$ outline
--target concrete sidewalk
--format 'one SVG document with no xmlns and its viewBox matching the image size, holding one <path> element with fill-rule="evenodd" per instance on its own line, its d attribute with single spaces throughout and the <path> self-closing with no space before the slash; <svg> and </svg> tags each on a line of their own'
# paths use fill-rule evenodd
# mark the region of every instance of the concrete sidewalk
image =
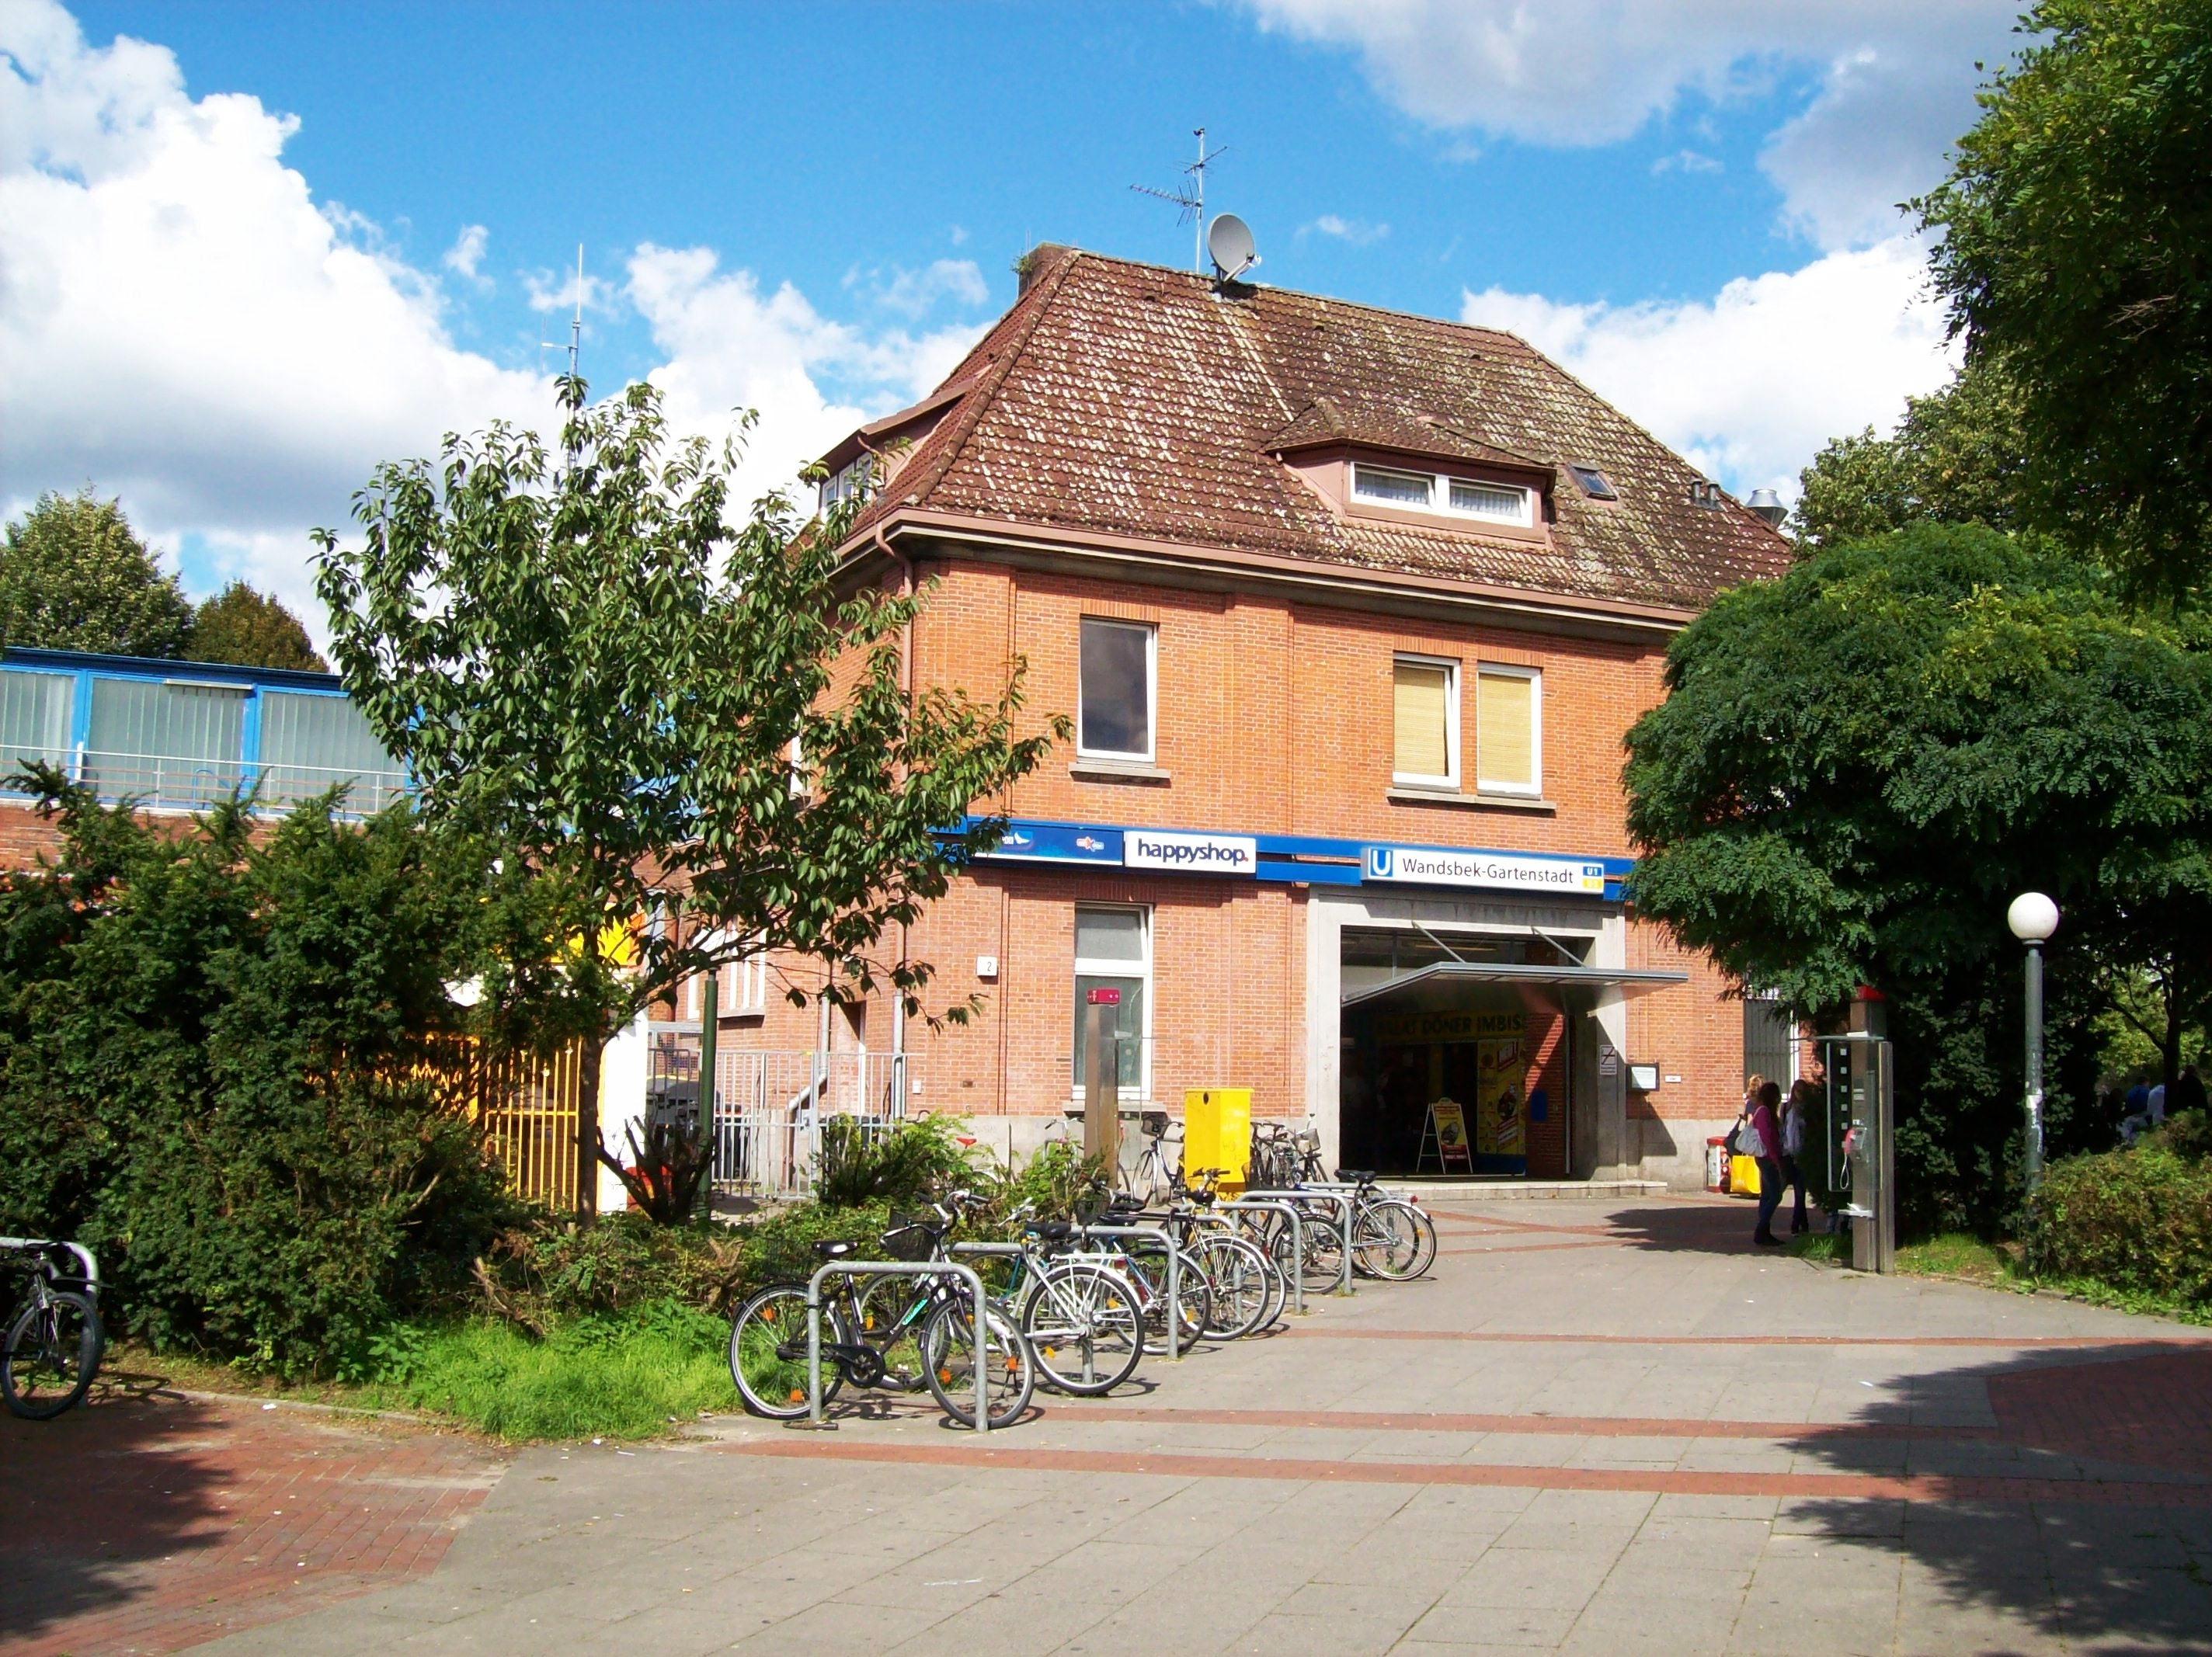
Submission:
<svg viewBox="0 0 2212 1657">
<path fill-rule="evenodd" d="M 1279 1335 L 1146 1365 L 1127 1396 L 1079 1403 L 1042 1395 L 1036 1418 L 980 1446 L 902 1399 L 817 1435 L 731 1418 L 678 1446 L 537 1448 L 520 1454 L 432 1571 L 204 1646 L 207 1653 L 872 1652 L 2212 1652 L 2212 1341 L 2201 1331 L 2051 1300 L 1909 1279 L 1870 1280 L 1752 1251 L 1744 1208 L 1694 1199 L 1441 1210 L 1444 1252 L 1431 1281 L 1326 1298 Z M 58 1625 L 34 1648 L 89 1656 L 122 1646 L 68 1642 Z"/>
</svg>

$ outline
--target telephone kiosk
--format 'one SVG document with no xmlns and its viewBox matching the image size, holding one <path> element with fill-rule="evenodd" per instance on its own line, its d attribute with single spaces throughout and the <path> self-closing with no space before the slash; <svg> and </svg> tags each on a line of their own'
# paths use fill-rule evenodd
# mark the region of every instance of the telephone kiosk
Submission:
<svg viewBox="0 0 2212 1657">
<path fill-rule="evenodd" d="M 1851 1006 L 1848 1031 L 1817 1038 L 1826 1082 L 1826 1154 L 1830 1188 L 1848 1193 L 1848 1204 L 1841 1211 L 1850 1227 L 1853 1268 L 1883 1274 L 1893 1270 L 1895 1229 L 1893 1117 L 1894 1056 L 1893 1045 L 1886 1037 L 1886 1007 L 1874 992 L 1863 990 Z"/>
</svg>

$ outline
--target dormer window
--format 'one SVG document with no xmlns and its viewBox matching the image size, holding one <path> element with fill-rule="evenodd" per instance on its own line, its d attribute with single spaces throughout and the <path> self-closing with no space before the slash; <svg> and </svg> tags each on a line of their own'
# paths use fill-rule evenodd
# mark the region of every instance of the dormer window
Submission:
<svg viewBox="0 0 2212 1657">
<path fill-rule="evenodd" d="M 868 489 L 873 475 L 874 455 L 865 452 L 822 482 L 820 488 L 819 507 L 824 511 L 845 501 L 862 495 Z"/>
<path fill-rule="evenodd" d="M 1453 477 L 1447 474 L 1419 472 L 1358 464 L 1352 466 L 1352 495 L 1358 500 L 1387 507 L 1430 512 L 1525 528 L 1533 525 L 1533 491 L 1520 486 Z"/>
</svg>

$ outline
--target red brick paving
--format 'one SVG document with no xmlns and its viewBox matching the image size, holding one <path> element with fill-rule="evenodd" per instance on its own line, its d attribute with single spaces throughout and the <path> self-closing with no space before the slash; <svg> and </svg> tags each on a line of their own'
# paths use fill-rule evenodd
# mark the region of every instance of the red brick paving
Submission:
<svg viewBox="0 0 2212 1657">
<path fill-rule="evenodd" d="M 2212 1508 L 2212 1484 L 1969 1476 L 1771 1473 L 1508 1465 L 1456 1462 L 1431 1464 L 1070 1449 L 978 1449 L 967 1445 L 769 1440 L 728 1445 L 729 1453 L 755 1456 L 988 1467 L 1015 1470 L 1352 1484 L 1423 1484 L 1838 1500 L 1890 1500 L 1942 1504 L 1977 1502 Z"/>
<path fill-rule="evenodd" d="M 2212 1478 L 2212 1342 L 2193 1351 L 2130 1358 L 2104 1364 L 2069 1365 L 1989 1377 L 1990 1400 L 2003 1437 L 2085 1460 L 2130 1464 Z"/>
<path fill-rule="evenodd" d="M 1625 1334 L 1358 1327 L 1292 1326 L 1279 1338 L 1341 1340 L 1437 1341 L 1542 1344 L 1608 1345 L 1984 1349 L 2011 1350 L 2110 1350 L 2123 1345 L 2131 1350 L 2162 1347 L 2212 1352 L 2212 1338 L 2153 1339 L 2121 1343 L 2106 1336 L 1861 1336 L 1772 1333 L 1735 1335 Z"/>
<path fill-rule="evenodd" d="M 9 1520 L 0 1529 L 0 1576 L 8 1607 L 0 1648 L 9 1657 L 88 1657 L 169 1652 L 428 1573 L 502 1470 L 497 1451 L 459 1436 L 243 1404 L 192 1402 L 166 1396 L 99 1403 L 46 1424 L 0 1419 L 0 1482 Z"/>
<path fill-rule="evenodd" d="M 1316 1410 L 1201 1409 L 1054 1403 L 1046 1413 L 1086 1420 L 1338 1429 L 1606 1437 L 1758 1438 L 1782 1441 L 1841 1440 L 1944 1442 L 1990 1440 L 1999 1435 L 1996 1429 L 1887 1422 L 1820 1423 L 1707 1419 Z"/>
</svg>

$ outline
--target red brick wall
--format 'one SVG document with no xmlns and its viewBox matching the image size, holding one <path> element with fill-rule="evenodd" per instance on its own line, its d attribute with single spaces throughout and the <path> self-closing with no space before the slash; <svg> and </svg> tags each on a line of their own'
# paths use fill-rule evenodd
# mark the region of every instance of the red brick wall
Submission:
<svg viewBox="0 0 2212 1657">
<path fill-rule="evenodd" d="M 1662 645 L 1553 636 L 1449 620 L 1422 623 L 1245 595 L 1175 592 L 980 564 L 922 562 L 919 574 L 936 582 L 914 633 L 917 680 L 994 696 L 1017 657 L 1025 661 L 1030 728 L 1077 708 L 1079 620 L 1086 614 L 1146 621 L 1158 627 L 1156 756 L 1167 782 L 1083 781 L 1069 775 L 1073 746 L 1062 747 L 1003 804 L 1015 816 L 1133 825 L 1379 839 L 1562 853 L 1628 855 L 1620 777 L 1626 727 L 1660 695 Z M 1063 1108 L 1071 1092 L 1074 906 L 1084 901 L 1153 906 L 1154 1096 L 1177 1104 L 1186 1086 L 1251 1085 L 1258 1114 L 1302 1114 L 1305 1103 L 1304 892 L 1278 884 L 995 866 L 979 868 L 914 926 L 908 948 L 938 968 L 930 1011 L 981 994 L 981 1011 L 967 1025 L 908 1025 L 915 1106 L 968 1114 L 1042 1114 Z M 1543 670 L 1543 811 L 1391 802 L 1391 658 L 1401 651 L 1461 660 L 1462 777 L 1474 775 L 1475 664 L 1495 661 Z M 1741 1011 L 1709 963 L 1676 950 L 1655 927 L 1630 925 L 1626 964 L 1688 970 L 1692 982 L 1632 1003 L 1629 1055 L 1684 1078 L 1630 1108 L 1655 1122 L 1732 1115 L 1741 1075 Z M 1549 1173 L 1563 1160 L 1566 1083 L 1555 1022 L 1531 1021 L 1552 1111 L 1531 1132 L 1532 1170 Z M 726 1031 L 725 1041 L 799 1049 L 817 1045 L 818 1014 L 782 1007 L 772 992 L 768 1017 Z M 869 1046 L 890 1047 L 888 1002 L 870 1012 Z M 996 980 L 976 979 L 977 956 L 997 957 Z"/>
</svg>

